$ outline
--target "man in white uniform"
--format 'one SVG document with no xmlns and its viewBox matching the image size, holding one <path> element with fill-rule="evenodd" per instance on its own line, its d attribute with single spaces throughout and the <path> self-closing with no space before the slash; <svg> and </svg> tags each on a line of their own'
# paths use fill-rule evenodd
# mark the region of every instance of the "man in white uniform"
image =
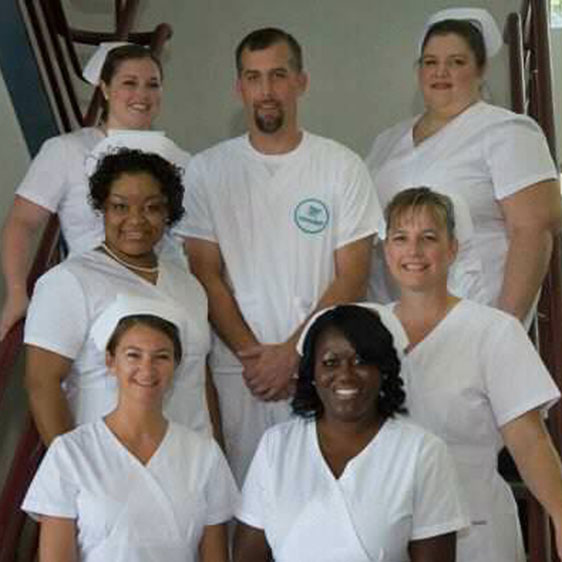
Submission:
<svg viewBox="0 0 562 562">
<path fill-rule="evenodd" d="M 288 399 L 298 360 L 295 346 L 303 321 L 315 310 L 335 303 L 362 300 L 365 294 L 372 241 L 381 212 L 365 166 L 356 155 L 338 143 L 305 132 L 298 126 L 297 101 L 306 90 L 309 79 L 303 70 L 301 48 L 293 37 L 281 30 L 268 28 L 251 32 L 236 49 L 237 92 L 244 105 L 249 133 L 222 143 L 196 156 L 187 168 L 186 218 L 175 231 L 185 237 L 191 268 L 208 292 L 210 318 L 217 335 L 211 361 L 220 401 L 227 451 L 235 476 L 241 482 L 264 429 L 289 417 Z"/>
</svg>

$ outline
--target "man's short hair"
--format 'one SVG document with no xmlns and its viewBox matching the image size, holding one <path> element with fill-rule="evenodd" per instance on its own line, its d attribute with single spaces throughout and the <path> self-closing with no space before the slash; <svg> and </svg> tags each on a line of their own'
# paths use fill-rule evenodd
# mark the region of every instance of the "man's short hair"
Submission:
<svg viewBox="0 0 562 562">
<path fill-rule="evenodd" d="M 300 45 L 292 35 L 278 28 L 262 28 L 249 33 L 239 44 L 236 49 L 235 53 L 236 67 L 239 76 L 242 72 L 242 54 L 244 50 L 255 51 L 263 50 L 275 44 L 282 43 L 287 43 L 291 54 L 289 62 L 295 71 L 302 72 L 303 68 L 303 64 L 302 49 Z"/>
</svg>

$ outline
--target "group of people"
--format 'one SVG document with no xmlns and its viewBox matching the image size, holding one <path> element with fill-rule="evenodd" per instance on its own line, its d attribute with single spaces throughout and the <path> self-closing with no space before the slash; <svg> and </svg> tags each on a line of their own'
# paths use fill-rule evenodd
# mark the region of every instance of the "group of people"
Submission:
<svg viewBox="0 0 562 562">
<path fill-rule="evenodd" d="M 245 109 L 248 132 L 190 158 L 162 133 L 149 130 L 161 104 L 162 67 L 149 51 L 135 45 L 105 46 L 97 78 L 106 102 L 101 124 L 47 141 L 18 189 L 2 237 L 2 264 L 8 290 L 0 321 L 1 338 L 26 311 L 26 382 L 32 412 L 48 451 L 22 507 L 41 521 L 41 562 L 190 560 L 370 562 L 521 562 L 525 559 L 515 500 L 496 468 L 498 451 L 506 445 L 527 485 L 552 518 L 558 552 L 562 557 L 562 471 L 542 418 L 560 394 L 525 333 L 549 260 L 562 213 L 558 175 L 540 128 L 531 119 L 485 103 L 480 96 L 487 60 L 501 48 L 501 34 L 484 9 L 442 10 L 430 18 L 420 40 L 418 76 L 426 111 L 378 135 L 366 162 L 340 144 L 301 129 L 297 103 L 309 85 L 300 44 L 284 30 L 264 27 L 247 35 L 236 48 L 236 89 Z M 39 279 L 28 308 L 25 280 L 32 235 L 56 211 L 71 256 Z M 230 549 L 226 524 L 234 515 L 238 521 Z"/>
</svg>

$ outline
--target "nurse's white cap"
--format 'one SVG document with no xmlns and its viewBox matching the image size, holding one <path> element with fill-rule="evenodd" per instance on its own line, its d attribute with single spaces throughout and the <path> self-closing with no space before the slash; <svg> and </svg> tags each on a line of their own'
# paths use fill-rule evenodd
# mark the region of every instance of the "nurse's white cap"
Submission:
<svg viewBox="0 0 562 562">
<path fill-rule="evenodd" d="M 377 313 L 382 323 L 393 337 L 393 343 L 400 359 L 404 356 L 405 351 L 409 344 L 409 340 L 401 323 L 392 311 L 391 307 L 375 303 L 361 302 L 347 304 L 368 309 Z M 303 353 L 304 342 L 309 331 L 316 321 L 326 313 L 336 308 L 338 304 L 321 310 L 314 314 L 307 322 L 300 336 L 296 346 L 297 351 L 302 357 Z"/>
<path fill-rule="evenodd" d="M 153 299 L 129 294 L 118 294 L 114 301 L 100 314 L 94 322 L 90 331 L 90 334 L 93 339 L 96 346 L 100 351 L 105 351 L 107 344 L 121 319 L 128 316 L 145 314 L 159 317 L 170 322 L 176 326 L 180 332 L 181 341 L 185 341 L 186 334 L 186 330 L 182 315 L 178 311 L 178 304 L 168 299 L 162 297 Z"/>
<path fill-rule="evenodd" d="M 136 149 L 144 152 L 157 154 L 171 163 L 179 167 L 184 172 L 190 157 L 188 153 L 181 149 L 161 131 L 129 130 L 110 130 L 107 133 L 107 137 L 100 141 L 88 155 L 85 162 L 85 169 L 87 177 L 90 177 L 96 170 L 98 162 L 106 156 L 113 153 L 122 148 Z"/>
<path fill-rule="evenodd" d="M 465 20 L 475 25 L 482 33 L 486 49 L 487 56 L 490 58 L 496 55 L 503 45 L 503 39 L 500 31 L 493 17 L 487 10 L 480 8 L 452 8 L 442 10 L 434 14 L 426 21 L 424 29 L 419 42 L 419 49 L 420 55 L 424 39 L 430 27 L 436 23 L 446 20 Z"/>
<path fill-rule="evenodd" d="M 94 86 L 98 85 L 100 81 L 102 69 L 108 54 L 111 50 L 121 46 L 127 45 L 132 43 L 125 42 L 106 42 L 100 43 L 98 47 L 86 64 L 82 72 L 84 79 Z"/>
</svg>

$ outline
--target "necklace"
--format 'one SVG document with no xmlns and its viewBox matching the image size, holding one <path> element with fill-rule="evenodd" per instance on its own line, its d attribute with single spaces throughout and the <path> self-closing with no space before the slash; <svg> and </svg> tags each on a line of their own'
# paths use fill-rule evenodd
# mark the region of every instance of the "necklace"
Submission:
<svg viewBox="0 0 562 562">
<path fill-rule="evenodd" d="M 101 246 L 108 255 L 112 257 L 115 261 L 128 268 L 133 270 L 151 274 L 157 273 L 159 269 L 158 265 L 151 267 L 140 266 L 132 264 L 124 260 L 118 256 L 107 246 L 105 242 L 101 242 Z"/>
</svg>

